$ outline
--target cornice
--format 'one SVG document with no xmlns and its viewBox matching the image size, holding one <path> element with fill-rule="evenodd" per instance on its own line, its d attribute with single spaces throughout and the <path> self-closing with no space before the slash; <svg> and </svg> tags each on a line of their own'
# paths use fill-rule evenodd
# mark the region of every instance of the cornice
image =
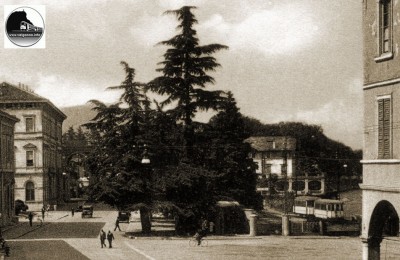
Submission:
<svg viewBox="0 0 400 260">
<path fill-rule="evenodd" d="M 363 90 L 366 90 L 383 86 L 395 84 L 400 82 L 400 78 L 395 78 L 393 79 L 387 80 L 379 82 L 372 83 L 368 84 L 366 84 L 363 86 Z"/>
<path fill-rule="evenodd" d="M 360 160 L 361 164 L 400 164 L 400 159 L 374 159 L 372 160 Z"/>
<path fill-rule="evenodd" d="M 359 184 L 360 188 L 363 190 L 376 191 L 385 192 L 400 193 L 400 187 L 390 187 L 374 185 Z"/>
</svg>

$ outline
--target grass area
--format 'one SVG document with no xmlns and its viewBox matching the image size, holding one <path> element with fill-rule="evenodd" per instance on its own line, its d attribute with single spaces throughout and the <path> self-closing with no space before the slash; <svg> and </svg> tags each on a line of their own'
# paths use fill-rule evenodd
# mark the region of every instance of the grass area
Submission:
<svg viewBox="0 0 400 260">
<path fill-rule="evenodd" d="M 344 206 L 344 211 L 345 217 L 350 217 L 356 215 L 362 215 L 362 192 L 359 188 L 358 190 L 354 190 L 343 192 L 340 194 L 340 198 L 345 201 Z"/>
<path fill-rule="evenodd" d="M 88 258 L 63 241 L 57 240 L 59 241 L 16 241 L 8 242 L 11 248 L 11 252 L 10 257 L 7 257 L 7 259 L 19 259 L 40 260 L 47 259 L 58 260 L 66 259 L 83 260 L 87 260 Z"/>
<path fill-rule="evenodd" d="M 42 226 L 37 226 L 38 223 L 34 223 L 33 227 L 29 227 L 29 223 L 22 223 L 18 226 L 15 227 L 2 233 L 6 240 L 7 239 L 30 239 L 53 238 L 96 238 L 99 232 L 105 223 L 101 222 L 69 222 L 54 223 L 50 222 L 45 224 Z"/>
</svg>

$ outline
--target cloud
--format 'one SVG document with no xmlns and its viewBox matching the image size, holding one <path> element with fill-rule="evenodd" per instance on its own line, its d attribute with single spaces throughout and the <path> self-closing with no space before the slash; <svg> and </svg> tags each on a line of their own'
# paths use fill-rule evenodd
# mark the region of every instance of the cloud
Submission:
<svg viewBox="0 0 400 260">
<path fill-rule="evenodd" d="M 216 14 L 212 16 L 200 26 L 202 31 L 214 31 L 213 36 L 217 37 L 224 42 L 228 39 L 229 46 L 233 49 L 248 49 L 259 51 L 267 55 L 288 55 L 303 50 L 313 44 L 315 39 L 319 32 L 319 28 L 318 24 L 312 17 L 312 13 L 308 6 L 295 3 L 276 5 L 270 9 L 255 10 L 246 18 L 243 21 L 235 23 L 226 21 L 221 14 Z"/>
<path fill-rule="evenodd" d="M 57 106 L 61 107 L 65 107 L 85 104 L 92 99 L 96 99 L 106 103 L 111 103 L 117 101 L 121 93 L 117 91 L 112 91 L 100 90 L 94 86 L 88 85 L 81 81 L 77 80 L 66 79 L 59 76 L 53 75 L 47 76 L 39 75 L 38 84 L 39 87 L 35 88 L 35 93 L 48 99 Z"/>
<path fill-rule="evenodd" d="M 174 10 L 179 8 L 183 6 L 199 6 L 205 1 L 203 0 L 158 0 L 158 5 L 166 10 Z"/>
<path fill-rule="evenodd" d="M 130 27 L 130 32 L 136 44 L 147 47 L 152 47 L 161 41 L 171 38 L 175 34 L 176 20 L 172 15 L 152 16 L 148 14 L 144 14 L 139 20 L 135 21 L 134 25 Z"/>
</svg>

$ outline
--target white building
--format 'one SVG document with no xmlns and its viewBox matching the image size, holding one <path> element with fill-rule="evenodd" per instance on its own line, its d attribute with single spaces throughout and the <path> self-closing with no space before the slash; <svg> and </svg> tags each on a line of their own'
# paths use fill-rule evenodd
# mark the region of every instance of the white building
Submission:
<svg viewBox="0 0 400 260">
<path fill-rule="evenodd" d="M 15 179 L 15 200 L 19 199 L 25 202 L 29 206 L 29 210 L 39 210 L 45 205 L 54 205 L 60 202 L 64 195 L 64 189 L 66 180 L 62 173 L 61 141 L 62 139 L 62 124 L 67 116 L 57 108 L 48 100 L 34 93 L 26 87 L 17 86 L 4 82 L 0 84 L 0 109 L 20 119 L 15 125 L 14 145 L 16 162 Z"/>
</svg>

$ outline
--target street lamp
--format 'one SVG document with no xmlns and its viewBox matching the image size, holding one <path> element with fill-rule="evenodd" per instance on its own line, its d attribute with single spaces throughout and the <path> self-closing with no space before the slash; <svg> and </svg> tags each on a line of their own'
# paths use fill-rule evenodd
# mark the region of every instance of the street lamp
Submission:
<svg viewBox="0 0 400 260">
<path fill-rule="evenodd" d="M 152 214 L 151 210 L 145 208 L 145 207 L 140 210 L 140 211 L 142 222 L 142 232 L 147 233 L 151 232 L 151 226 Z M 148 201 L 150 207 L 152 200 L 152 193 L 151 189 L 152 185 L 152 178 L 151 174 L 145 174 L 144 178 L 145 190 L 145 194 L 149 195 L 147 196 Z M 143 151 L 141 163 L 146 173 L 150 173 L 151 172 L 150 167 L 150 161 L 151 163 L 148 153 L 147 146 L 148 145 L 144 144 L 144 151 Z"/>
<path fill-rule="evenodd" d="M 143 146 L 145 147 L 142 157 L 143 155 L 141 162 L 143 164 L 150 164 L 150 160 L 148 155 L 148 151 L 147 150 L 146 145 Z"/>
<path fill-rule="evenodd" d="M 81 177 L 80 179 L 79 177 L 79 182 L 81 187 L 88 187 L 89 185 L 89 181 L 88 177 Z"/>
<path fill-rule="evenodd" d="M 340 171 L 341 170 L 337 171 L 337 199 L 340 200 L 340 182 L 341 176 Z M 344 164 L 343 167 L 346 174 L 347 168 L 347 164 Z"/>
<path fill-rule="evenodd" d="M 62 173 L 63 179 L 62 178 L 63 186 L 63 192 L 62 190 L 63 195 L 63 199 L 66 200 L 69 198 L 68 194 L 68 190 L 69 190 L 67 186 L 68 182 L 68 174 L 65 172 Z"/>
</svg>

